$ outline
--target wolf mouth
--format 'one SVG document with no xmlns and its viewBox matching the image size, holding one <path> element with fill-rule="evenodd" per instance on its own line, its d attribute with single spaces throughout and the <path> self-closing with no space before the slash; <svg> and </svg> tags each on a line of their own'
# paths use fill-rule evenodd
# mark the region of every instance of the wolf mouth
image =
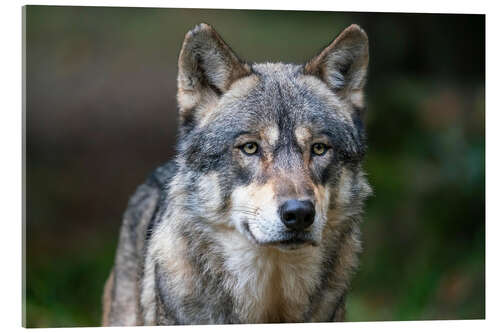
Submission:
<svg viewBox="0 0 500 333">
<path fill-rule="evenodd" d="M 248 223 L 244 223 L 244 228 L 246 232 L 250 237 L 257 245 L 266 246 L 275 246 L 280 248 L 293 249 L 297 249 L 307 245 L 316 246 L 320 245 L 312 238 L 312 235 L 308 232 L 284 232 L 279 238 L 270 240 L 262 241 L 257 239 L 251 231 Z"/>
</svg>

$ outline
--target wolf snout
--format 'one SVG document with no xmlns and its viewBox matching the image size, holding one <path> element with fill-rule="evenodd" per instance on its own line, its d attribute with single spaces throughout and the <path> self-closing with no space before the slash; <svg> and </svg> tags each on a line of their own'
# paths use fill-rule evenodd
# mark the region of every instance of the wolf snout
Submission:
<svg viewBox="0 0 500 333">
<path fill-rule="evenodd" d="M 315 209 L 313 203 L 308 200 L 299 201 L 301 200 L 287 200 L 280 206 L 279 210 L 279 214 L 282 221 L 286 226 L 288 228 L 292 230 L 297 231 L 303 230 L 310 226 L 313 223 L 315 215 Z"/>
</svg>

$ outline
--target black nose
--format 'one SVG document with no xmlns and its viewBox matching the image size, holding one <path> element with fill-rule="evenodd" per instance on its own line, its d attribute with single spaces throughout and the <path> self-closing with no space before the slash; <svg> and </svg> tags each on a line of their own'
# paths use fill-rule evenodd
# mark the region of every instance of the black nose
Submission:
<svg viewBox="0 0 500 333">
<path fill-rule="evenodd" d="M 305 229 L 313 223 L 315 214 L 314 204 L 310 201 L 288 200 L 279 208 L 279 213 L 282 221 L 288 228 L 297 231 Z"/>
</svg>

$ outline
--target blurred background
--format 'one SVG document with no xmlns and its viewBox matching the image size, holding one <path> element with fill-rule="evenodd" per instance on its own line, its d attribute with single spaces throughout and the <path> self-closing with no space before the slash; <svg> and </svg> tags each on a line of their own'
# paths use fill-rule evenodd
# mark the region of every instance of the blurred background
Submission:
<svg viewBox="0 0 500 333">
<path fill-rule="evenodd" d="M 270 11 L 27 6 L 26 11 L 26 149 L 26 301 L 27 327 L 96 326 L 100 324 L 102 288 L 112 265 L 122 215 L 130 195 L 152 170 L 172 156 L 176 132 L 176 59 L 185 33 L 198 22 L 210 22 L 243 59 L 251 62 L 272 61 L 303 63 L 319 51 L 349 24 L 358 22 L 370 37 L 370 62 L 366 119 L 369 147 L 365 167 L 376 194 L 367 202 L 363 232 L 364 248 L 360 267 L 347 300 L 347 321 L 460 319 L 476 319 L 485 317 L 485 20 L 483 15 L 453 15 Z"/>
</svg>

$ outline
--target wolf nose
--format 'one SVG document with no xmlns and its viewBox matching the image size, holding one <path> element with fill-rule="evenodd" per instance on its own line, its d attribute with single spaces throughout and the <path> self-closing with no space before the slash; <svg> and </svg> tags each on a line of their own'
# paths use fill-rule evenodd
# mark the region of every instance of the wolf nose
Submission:
<svg viewBox="0 0 500 333">
<path fill-rule="evenodd" d="M 315 214 L 314 204 L 310 201 L 288 200 L 280 206 L 279 211 L 282 222 L 290 229 L 297 231 L 305 229 L 313 223 Z"/>
</svg>

